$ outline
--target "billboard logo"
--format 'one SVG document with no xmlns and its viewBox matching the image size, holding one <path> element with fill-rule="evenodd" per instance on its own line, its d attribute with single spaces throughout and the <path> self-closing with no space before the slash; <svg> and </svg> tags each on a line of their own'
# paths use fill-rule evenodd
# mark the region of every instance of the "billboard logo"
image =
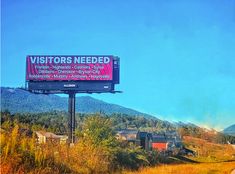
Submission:
<svg viewBox="0 0 235 174">
<path fill-rule="evenodd" d="M 75 88 L 76 86 L 76 84 L 64 84 L 64 87 L 67 88 Z"/>
</svg>

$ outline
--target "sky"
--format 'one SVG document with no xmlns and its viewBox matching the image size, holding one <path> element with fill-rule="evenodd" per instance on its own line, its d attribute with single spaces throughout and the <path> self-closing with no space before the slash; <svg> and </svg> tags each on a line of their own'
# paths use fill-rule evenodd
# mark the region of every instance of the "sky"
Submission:
<svg viewBox="0 0 235 174">
<path fill-rule="evenodd" d="M 137 1 L 131 0 L 92 0 L 88 1 L 82 0 L 42 0 L 38 1 L 26 0 L 2 0 L 1 5 L 1 86 L 14 87 L 22 87 L 25 83 L 26 55 L 114 55 L 119 56 L 121 61 L 120 84 L 115 88 L 124 92 L 120 94 L 91 94 L 92 97 L 108 102 L 120 105 L 153 115 L 164 120 L 190 122 L 206 127 L 210 127 L 220 130 L 235 123 L 235 0 L 142 0 Z"/>
</svg>

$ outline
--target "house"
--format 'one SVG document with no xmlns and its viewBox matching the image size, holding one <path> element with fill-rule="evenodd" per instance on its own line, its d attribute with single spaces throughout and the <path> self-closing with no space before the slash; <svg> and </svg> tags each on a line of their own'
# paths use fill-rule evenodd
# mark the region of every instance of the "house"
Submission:
<svg viewBox="0 0 235 174">
<path fill-rule="evenodd" d="M 160 151 L 166 151 L 168 148 L 168 144 L 165 134 L 153 134 L 152 137 L 152 148 L 157 150 Z"/>
<path fill-rule="evenodd" d="M 147 151 L 152 150 L 152 134 L 147 132 L 139 132 L 140 142 L 140 146 Z"/>
<path fill-rule="evenodd" d="M 155 134 L 147 132 L 142 132 L 137 130 L 131 129 L 124 129 L 126 130 L 122 130 L 118 131 L 116 135 L 118 140 L 129 142 L 127 143 L 132 143 L 136 145 L 140 146 L 147 151 L 149 151 L 153 149 L 163 152 L 168 151 L 166 152 L 172 153 L 176 151 L 177 149 L 181 149 L 182 143 L 180 138 L 176 132 L 167 132 Z"/>
<path fill-rule="evenodd" d="M 140 146 L 144 149 L 148 151 L 152 149 L 152 134 L 147 132 L 141 132 L 137 130 L 131 129 L 126 129 L 124 130 L 118 131 L 116 135 L 119 140 L 133 143 L 138 146 Z"/>
<path fill-rule="evenodd" d="M 140 145 L 140 135 L 138 130 L 130 129 L 124 129 L 126 130 L 121 130 L 117 132 L 116 136 L 118 140 L 125 141 L 129 143 L 132 143 L 136 145 Z"/>
<path fill-rule="evenodd" d="M 36 133 L 37 139 L 39 144 L 43 144 L 47 142 L 53 142 L 61 144 L 65 144 L 67 142 L 68 136 L 64 135 L 57 135 L 53 133 L 49 132 L 39 131 L 34 132 Z"/>
</svg>

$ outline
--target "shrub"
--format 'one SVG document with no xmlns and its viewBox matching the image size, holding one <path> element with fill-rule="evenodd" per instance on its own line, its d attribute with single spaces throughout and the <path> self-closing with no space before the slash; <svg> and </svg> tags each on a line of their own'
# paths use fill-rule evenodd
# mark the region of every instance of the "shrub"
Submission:
<svg viewBox="0 0 235 174">
<path fill-rule="evenodd" d="M 8 132 L 1 132 L 1 172 L 4 173 L 68 173 L 71 171 L 66 166 L 62 164 L 58 164 L 54 159 L 53 154 L 47 146 L 46 144 L 45 147 L 36 145 L 34 135 L 32 138 L 24 136 L 19 133 L 19 126 L 16 124 L 12 130 Z"/>
</svg>

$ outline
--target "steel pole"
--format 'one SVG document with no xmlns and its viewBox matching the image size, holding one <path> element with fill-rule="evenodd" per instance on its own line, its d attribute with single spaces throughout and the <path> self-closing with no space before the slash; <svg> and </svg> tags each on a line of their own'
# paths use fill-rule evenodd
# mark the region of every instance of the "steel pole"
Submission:
<svg viewBox="0 0 235 174">
<path fill-rule="evenodd" d="M 70 92 L 69 95 L 68 114 L 69 112 L 68 127 L 69 131 L 68 133 L 69 143 L 72 144 L 75 142 L 75 134 L 74 136 L 75 132 L 75 97 L 76 93 L 74 92 Z"/>
</svg>

